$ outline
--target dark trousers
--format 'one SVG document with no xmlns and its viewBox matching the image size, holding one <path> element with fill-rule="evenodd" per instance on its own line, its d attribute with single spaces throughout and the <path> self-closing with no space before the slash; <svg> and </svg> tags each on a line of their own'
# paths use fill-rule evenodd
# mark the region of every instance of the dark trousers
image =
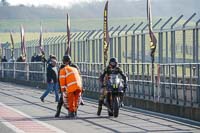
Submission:
<svg viewBox="0 0 200 133">
<path fill-rule="evenodd" d="M 61 110 L 63 103 L 63 99 L 62 92 L 59 100 L 59 101 L 57 105 L 57 111 L 55 117 L 59 117 L 60 115 Z"/>
</svg>

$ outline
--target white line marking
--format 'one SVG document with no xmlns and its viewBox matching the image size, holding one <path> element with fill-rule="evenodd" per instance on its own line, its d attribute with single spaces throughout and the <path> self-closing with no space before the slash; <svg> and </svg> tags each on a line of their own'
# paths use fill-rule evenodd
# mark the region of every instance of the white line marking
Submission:
<svg viewBox="0 0 200 133">
<path fill-rule="evenodd" d="M 25 133 L 25 132 L 16 127 L 5 120 L 3 118 L 4 122 L 0 122 L 12 130 L 17 133 Z M 1 121 L 1 120 L 0 119 L 0 121 Z"/>
<path fill-rule="evenodd" d="M 31 120 L 44 126 L 49 128 L 50 129 L 59 133 L 66 133 L 66 132 L 62 130 L 48 124 L 40 121 L 36 119 L 35 119 L 28 115 L 16 109 L 10 107 L 0 102 L 0 105 L 11 110 L 20 114 L 26 117 L 26 118 L 30 118 Z M 24 131 L 22 131 L 18 128 L 6 121 L 7 122 L 1 122 L 4 124 L 8 127 L 12 129 L 13 131 L 17 131 L 17 133 L 24 133 Z"/>
</svg>

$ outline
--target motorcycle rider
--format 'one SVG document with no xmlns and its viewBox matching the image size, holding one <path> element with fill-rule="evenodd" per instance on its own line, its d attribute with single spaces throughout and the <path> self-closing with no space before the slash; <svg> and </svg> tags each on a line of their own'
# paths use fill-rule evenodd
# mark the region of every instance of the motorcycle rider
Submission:
<svg viewBox="0 0 200 133">
<path fill-rule="evenodd" d="M 119 74 L 121 75 L 124 82 L 123 94 L 121 100 L 121 106 L 123 106 L 123 96 L 126 91 L 127 87 L 127 82 L 128 80 L 126 75 L 125 75 L 120 67 L 118 67 L 118 62 L 116 58 L 110 58 L 109 65 L 105 68 L 103 73 L 100 77 L 101 89 L 101 93 L 99 99 L 99 103 L 98 108 L 97 115 L 100 116 L 102 108 L 102 106 L 104 102 L 104 100 L 107 94 L 106 93 L 106 84 L 108 79 L 110 75 L 110 74 L 114 74 L 118 75 Z"/>
</svg>

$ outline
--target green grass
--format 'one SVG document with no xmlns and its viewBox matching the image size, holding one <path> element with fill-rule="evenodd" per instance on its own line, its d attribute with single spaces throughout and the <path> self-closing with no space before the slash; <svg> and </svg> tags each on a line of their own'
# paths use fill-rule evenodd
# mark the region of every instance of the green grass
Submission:
<svg viewBox="0 0 200 133">
<path fill-rule="evenodd" d="M 29 33 L 25 33 L 25 40 L 28 41 L 35 40 L 39 40 L 39 37 L 40 33 L 38 32 L 39 33 L 35 32 L 27 32 Z M 11 43 L 10 34 L 9 32 L 4 32 L 6 33 L 0 33 L 0 38 L 1 42 L 5 43 L 6 42 Z M 43 38 L 53 37 L 56 36 L 60 35 L 64 35 L 67 33 L 63 32 L 46 32 L 44 33 L 43 34 Z M 17 33 L 13 33 L 13 34 L 14 43 L 18 43 L 22 40 L 20 38 L 20 34 L 18 31 Z"/>
</svg>

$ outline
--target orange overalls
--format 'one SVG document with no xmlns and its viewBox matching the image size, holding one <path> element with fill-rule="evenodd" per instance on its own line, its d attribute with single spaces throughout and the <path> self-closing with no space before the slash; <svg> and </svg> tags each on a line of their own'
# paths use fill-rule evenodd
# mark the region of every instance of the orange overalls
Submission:
<svg viewBox="0 0 200 133">
<path fill-rule="evenodd" d="M 82 81 L 79 73 L 77 69 L 68 65 L 67 65 L 62 69 L 60 71 L 59 79 L 61 90 L 65 95 L 65 96 L 67 95 L 67 100 L 68 104 L 69 112 L 76 112 L 78 107 L 78 104 L 79 96 L 82 91 Z M 64 99 L 63 99 L 64 101 L 66 100 Z M 62 97 L 65 98 L 66 98 L 66 97 Z"/>
</svg>

